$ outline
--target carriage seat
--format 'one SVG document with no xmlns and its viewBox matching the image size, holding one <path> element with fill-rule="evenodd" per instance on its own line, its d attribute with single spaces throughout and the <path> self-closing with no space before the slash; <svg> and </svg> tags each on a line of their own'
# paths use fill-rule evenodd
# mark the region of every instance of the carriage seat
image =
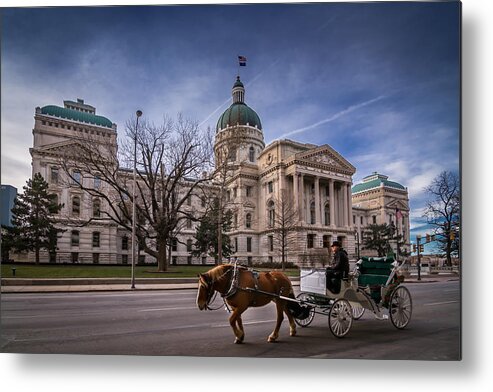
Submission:
<svg viewBox="0 0 493 392">
<path fill-rule="evenodd" d="M 380 286 L 385 285 L 391 272 L 393 268 L 392 264 L 395 259 L 391 258 L 363 257 L 361 262 L 358 267 L 360 272 L 358 279 L 358 286 Z"/>
</svg>

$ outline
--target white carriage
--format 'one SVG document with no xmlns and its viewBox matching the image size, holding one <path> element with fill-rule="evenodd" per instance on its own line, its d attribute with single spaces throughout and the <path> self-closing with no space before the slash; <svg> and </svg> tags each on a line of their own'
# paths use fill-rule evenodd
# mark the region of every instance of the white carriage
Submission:
<svg viewBox="0 0 493 392">
<path fill-rule="evenodd" d="M 397 329 L 404 329 L 410 321 L 412 313 L 412 300 L 409 290 L 401 284 L 403 280 L 398 262 L 388 258 L 368 258 L 364 257 L 358 261 L 354 270 L 350 272 L 348 278 L 340 280 L 340 289 L 333 291 L 327 288 L 327 274 L 325 268 L 301 268 L 300 273 L 300 293 L 296 299 L 303 310 L 298 315 L 294 315 L 296 323 L 305 328 L 313 321 L 315 314 L 322 314 L 328 317 L 329 328 L 335 337 L 344 337 L 349 331 L 354 320 L 361 318 L 366 310 L 371 311 L 378 320 L 389 319 Z"/>
</svg>

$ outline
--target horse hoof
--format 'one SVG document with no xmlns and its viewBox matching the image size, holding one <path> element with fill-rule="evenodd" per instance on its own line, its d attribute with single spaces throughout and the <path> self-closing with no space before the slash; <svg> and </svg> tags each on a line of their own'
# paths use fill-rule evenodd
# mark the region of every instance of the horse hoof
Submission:
<svg viewBox="0 0 493 392">
<path fill-rule="evenodd" d="M 291 331 L 290 334 L 291 338 L 292 337 L 296 336 L 296 331 Z"/>
<path fill-rule="evenodd" d="M 234 342 L 236 344 L 241 344 L 243 343 L 243 339 L 236 338 Z"/>
<path fill-rule="evenodd" d="M 276 342 L 276 338 L 269 336 L 268 341 L 270 343 Z"/>
</svg>

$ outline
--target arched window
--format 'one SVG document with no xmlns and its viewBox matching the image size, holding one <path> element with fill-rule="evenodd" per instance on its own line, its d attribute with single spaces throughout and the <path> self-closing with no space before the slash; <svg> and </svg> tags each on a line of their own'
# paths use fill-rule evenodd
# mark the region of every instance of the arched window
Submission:
<svg viewBox="0 0 493 392">
<path fill-rule="evenodd" d="M 249 149 L 249 160 L 250 162 L 254 162 L 255 160 L 255 151 L 253 146 L 252 145 Z"/>
<path fill-rule="evenodd" d="M 315 210 L 315 202 L 311 202 L 310 207 L 310 222 L 311 224 L 315 224 L 316 223 Z"/>
<path fill-rule="evenodd" d="M 94 199 L 93 202 L 93 217 L 99 218 L 101 215 L 101 203 L 99 199 Z"/>
<path fill-rule="evenodd" d="M 245 219 L 245 224 L 246 228 L 251 228 L 252 222 L 252 217 L 250 213 L 247 213 Z"/>
<path fill-rule="evenodd" d="M 80 197 L 78 196 L 74 196 L 72 199 L 72 214 L 75 216 L 79 216 L 80 214 Z"/>
<path fill-rule="evenodd" d="M 274 227 L 275 225 L 275 205 L 274 201 L 270 200 L 268 204 L 268 223 L 269 227 Z"/>
<path fill-rule="evenodd" d="M 324 210 L 324 222 L 325 226 L 329 226 L 330 224 L 330 209 L 329 204 L 326 204 Z"/>
</svg>

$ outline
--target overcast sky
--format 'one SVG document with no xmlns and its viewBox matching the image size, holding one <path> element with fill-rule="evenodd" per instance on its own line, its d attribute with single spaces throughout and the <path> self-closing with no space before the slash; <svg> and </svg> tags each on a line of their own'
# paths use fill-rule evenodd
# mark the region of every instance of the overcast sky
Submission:
<svg viewBox="0 0 493 392">
<path fill-rule="evenodd" d="M 316 144 L 329 144 L 357 168 L 353 184 L 376 170 L 409 188 L 413 231 L 420 231 L 422 210 L 427 197 L 423 190 L 440 171 L 459 171 L 460 55 L 460 3 L 385 3 L 357 3 L 177 6 L 52 8 L 2 8 L 1 75 L 1 182 L 21 188 L 31 175 L 30 154 L 35 106 L 63 105 L 63 100 L 83 99 L 116 124 L 122 135 L 125 123 L 139 108 L 150 121 L 159 122 L 164 114 L 175 116 L 179 112 L 199 122 L 202 127 L 214 127 L 219 116 L 231 104 L 231 89 L 238 71 L 237 55 L 247 56 L 247 65 L 239 70 L 246 89 L 246 102 L 261 118 L 266 144 L 281 137 Z"/>
</svg>

